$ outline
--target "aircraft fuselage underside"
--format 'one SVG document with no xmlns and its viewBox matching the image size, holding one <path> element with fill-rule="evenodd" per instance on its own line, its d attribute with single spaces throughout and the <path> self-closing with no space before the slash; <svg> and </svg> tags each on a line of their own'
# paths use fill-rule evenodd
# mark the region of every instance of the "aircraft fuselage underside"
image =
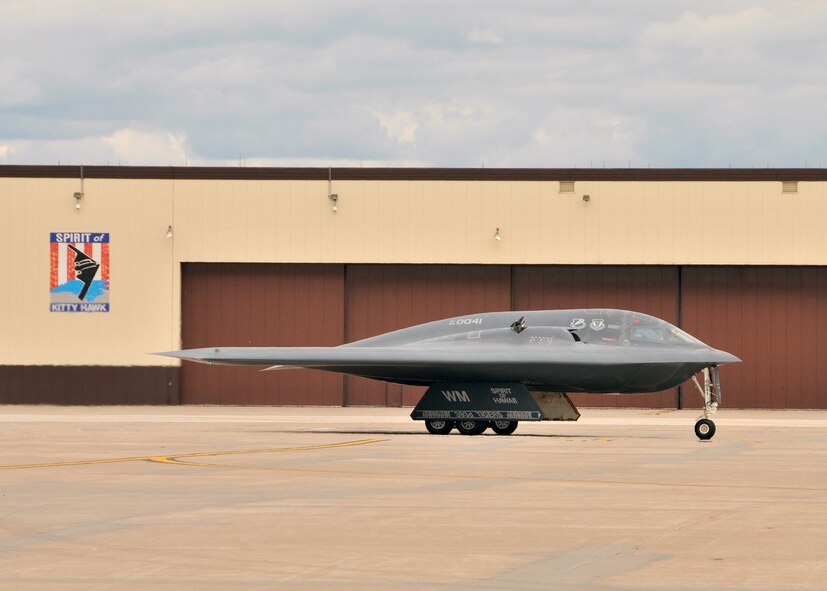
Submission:
<svg viewBox="0 0 827 591">
<path fill-rule="evenodd" d="M 323 370 L 345 373 L 362 377 L 407 385 L 426 386 L 448 382 L 461 383 L 495 382 L 519 383 L 531 391 L 607 393 L 648 393 L 661 391 L 677 386 L 705 368 L 707 364 L 703 362 L 663 363 L 654 362 L 647 364 L 581 364 L 577 365 L 541 363 L 512 364 L 508 367 L 493 367 L 489 369 L 475 364 L 466 366 L 455 364 L 434 370 L 433 366 L 426 368 L 391 366 L 361 367 L 336 366 L 318 367 Z"/>
</svg>

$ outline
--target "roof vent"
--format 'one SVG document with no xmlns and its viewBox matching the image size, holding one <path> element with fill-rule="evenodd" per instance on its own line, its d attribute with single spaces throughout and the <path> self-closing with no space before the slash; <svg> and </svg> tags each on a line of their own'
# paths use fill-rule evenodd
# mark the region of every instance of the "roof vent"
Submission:
<svg viewBox="0 0 827 591">
<path fill-rule="evenodd" d="M 575 190 L 575 181 L 559 181 L 559 193 L 573 193 Z"/>
<path fill-rule="evenodd" d="M 798 181 L 782 181 L 782 193 L 798 193 Z"/>
</svg>

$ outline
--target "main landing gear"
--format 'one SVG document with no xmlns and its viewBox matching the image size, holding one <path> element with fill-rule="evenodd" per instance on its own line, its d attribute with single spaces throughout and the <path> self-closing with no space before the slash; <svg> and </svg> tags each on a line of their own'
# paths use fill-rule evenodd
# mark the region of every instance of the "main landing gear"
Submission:
<svg viewBox="0 0 827 591">
<path fill-rule="evenodd" d="M 439 419 L 437 420 L 425 420 L 425 426 L 429 433 L 442 435 L 450 433 L 454 426 L 452 421 Z"/>
<path fill-rule="evenodd" d="M 443 435 L 450 433 L 454 426 L 462 435 L 479 435 L 486 431 L 489 427 L 498 435 L 510 435 L 515 431 L 518 425 L 518 421 L 498 420 L 493 421 L 465 420 L 454 421 L 438 419 L 425 420 L 425 426 L 429 433 Z"/>
<path fill-rule="evenodd" d="M 694 428 L 695 433 L 698 438 L 703 441 L 709 440 L 715 435 L 716 429 L 715 423 L 710 418 L 717 410 L 721 398 L 720 379 L 717 365 L 703 369 L 704 382 L 703 387 L 699 382 L 696 376 L 692 378 L 704 401 L 704 408 L 702 416 L 697 419 Z"/>
</svg>

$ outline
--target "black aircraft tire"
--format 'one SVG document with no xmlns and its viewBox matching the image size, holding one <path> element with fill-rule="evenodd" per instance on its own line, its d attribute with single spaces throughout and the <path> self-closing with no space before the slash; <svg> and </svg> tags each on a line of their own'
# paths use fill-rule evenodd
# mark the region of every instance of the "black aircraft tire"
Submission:
<svg viewBox="0 0 827 591">
<path fill-rule="evenodd" d="M 455 426 L 460 433 L 464 435 L 480 435 L 488 428 L 488 424 L 486 421 L 466 420 L 461 420 L 456 422 Z"/>
<path fill-rule="evenodd" d="M 518 425 L 518 421 L 505 421 L 500 420 L 496 421 L 492 421 L 490 426 L 495 433 L 499 435 L 510 435 L 516 430 Z"/>
<path fill-rule="evenodd" d="M 450 433 L 454 426 L 453 421 L 438 419 L 436 420 L 426 420 L 425 425 L 428 432 L 432 434 L 443 435 Z"/>
<path fill-rule="evenodd" d="M 696 436 L 701 440 L 710 440 L 714 435 L 716 431 L 715 423 L 709 419 L 701 419 L 696 422 L 694 429 Z"/>
</svg>

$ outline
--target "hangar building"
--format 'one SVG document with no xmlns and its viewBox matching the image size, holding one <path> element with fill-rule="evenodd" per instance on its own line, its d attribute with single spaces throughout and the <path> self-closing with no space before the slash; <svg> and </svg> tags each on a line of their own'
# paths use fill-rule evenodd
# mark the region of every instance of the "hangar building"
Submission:
<svg viewBox="0 0 827 591">
<path fill-rule="evenodd" d="M 413 405 L 422 390 L 307 370 L 260 373 L 251 368 L 208 367 L 150 355 L 154 351 L 217 345 L 280 346 L 335 345 L 437 318 L 482 311 L 580 307 L 619 307 L 650 313 L 678 325 L 707 343 L 738 355 L 744 362 L 723 369 L 724 406 L 746 408 L 827 408 L 827 169 L 467 169 L 0 166 L 0 242 L 4 260 L 0 297 L 0 403 L 114 404 Z M 700 407 L 700 396 L 688 387 L 642 396 L 573 396 L 578 406 Z"/>
</svg>

